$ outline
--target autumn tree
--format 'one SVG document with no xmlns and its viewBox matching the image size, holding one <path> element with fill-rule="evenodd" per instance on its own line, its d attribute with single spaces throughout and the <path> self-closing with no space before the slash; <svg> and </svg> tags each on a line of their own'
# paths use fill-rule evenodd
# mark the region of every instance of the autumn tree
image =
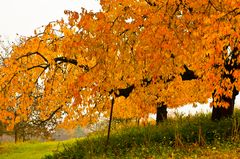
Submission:
<svg viewBox="0 0 240 159">
<path fill-rule="evenodd" d="M 213 102 L 212 101 L 213 111 L 212 118 L 213 120 L 231 116 L 233 114 L 234 102 L 235 98 L 238 93 L 237 87 L 238 71 L 238 56 L 239 48 L 238 33 L 239 9 L 239 1 L 234 1 L 230 2 L 226 1 L 203 1 L 199 2 L 187 1 L 179 1 L 179 7 L 182 7 L 181 12 L 181 17 L 185 17 L 179 28 L 183 26 L 189 37 L 180 36 L 186 38 L 192 38 L 185 41 L 189 44 L 184 50 L 192 52 L 190 61 L 188 59 L 188 64 L 191 64 L 197 75 L 210 82 L 209 90 L 212 90 L 212 94 Z"/>
<path fill-rule="evenodd" d="M 36 30 L 36 35 L 28 38 L 22 38 L 20 44 L 14 46 L 10 58 L 6 60 L 1 68 L 1 115 L 1 120 L 6 121 L 13 127 L 18 122 L 35 118 L 34 113 L 40 124 L 55 118 L 62 122 L 69 122 L 68 127 L 80 123 L 85 124 L 91 122 L 96 122 L 99 116 L 109 115 L 116 98 L 127 98 L 129 106 L 134 104 L 134 109 L 142 111 L 138 115 L 150 112 L 159 105 L 175 108 L 188 103 L 199 102 L 206 102 L 213 94 L 213 120 L 226 116 L 231 116 L 233 108 L 233 102 L 238 91 L 238 63 L 239 43 L 238 39 L 239 1 L 229 2 L 224 0 L 220 2 L 211 0 L 198 1 L 186 0 L 152 1 L 148 0 L 132 1 L 123 0 L 115 1 L 101 0 L 102 11 L 97 13 L 89 12 L 83 9 L 80 13 L 69 11 L 64 11 L 68 16 L 68 22 L 61 20 L 50 23 L 42 29 Z M 138 100 L 129 99 L 133 97 Z"/>
<path fill-rule="evenodd" d="M 191 68 L 196 76 L 199 83 L 197 85 L 202 91 L 193 91 L 184 98 L 185 102 L 191 101 L 203 101 L 210 97 L 209 92 L 213 92 L 213 113 L 212 118 L 213 120 L 232 115 L 233 111 L 235 97 L 238 93 L 237 88 L 238 60 L 239 44 L 238 37 L 239 5 L 239 1 L 230 2 L 226 1 L 202 1 L 200 2 L 188 0 L 182 0 L 178 1 L 169 1 L 165 2 L 159 1 L 146 1 L 151 8 L 155 8 L 155 11 L 149 23 L 149 29 L 145 34 L 143 39 L 141 40 L 142 44 L 138 53 L 143 52 L 144 43 L 147 48 L 143 55 L 149 54 L 157 56 L 156 50 L 161 50 L 161 56 L 168 55 L 166 58 L 157 57 L 163 61 L 155 62 L 158 63 L 164 62 L 162 59 L 174 59 L 176 64 L 171 67 L 171 63 L 165 63 L 167 68 L 163 70 L 167 70 L 172 67 L 172 70 L 166 71 L 165 75 L 170 74 L 171 79 L 176 78 L 176 76 L 180 74 L 184 75 L 184 71 L 182 69 L 184 68 L 187 73 Z M 145 37 L 146 34 L 151 34 L 150 38 Z M 156 53 L 153 54 L 149 53 L 151 49 Z M 168 93 L 166 93 L 168 97 L 172 96 Z M 200 93 L 195 96 L 194 93 Z M 147 30 L 146 26 L 143 30 Z M 155 29 L 155 33 L 151 31 Z M 149 38 L 149 42 L 145 40 Z M 152 56 L 151 59 L 156 60 Z M 153 70 L 158 67 L 153 67 Z"/>
<path fill-rule="evenodd" d="M 57 53 L 54 59 L 51 54 L 52 46 L 50 47 L 51 42 L 54 41 L 53 34 L 57 38 L 61 38 L 60 36 L 49 32 L 51 27 L 51 23 L 45 28 L 44 33 L 37 33 L 36 37 L 31 37 L 27 39 L 21 39 L 21 43 L 13 47 L 11 57 L 4 61 L 1 71 L 2 76 L 1 81 L 1 120 L 7 123 L 10 129 L 13 129 L 19 122 L 35 120 L 36 124 L 41 125 L 51 120 L 55 116 L 61 117 L 63 112 L 58 111 L 64 106 L 68 106 L 68 103 L 71 103 L 71 98 L 67 95 L 71 95 L 66 91 L 60 89 L 59 83 L 63 84 L 67 87 L 69 87 L 69 82 L 62 73 L 68 69 L 73 69 L 67 65 L 61 63 L 70 63 L 76 66 L 76 61 L 69 60 Z M 71 73 L 76 73 L 75 71 L 71 71 Z M 49 93 L 54 96 L 47 95 Z M 55 98 L 56 100 L 51 100 Z"/>
<path fill-rule="evenodd" d="M 209 92 L 204 95 L 199 95 L 201 91 L 196 92 L 193 88 L 189 91 L 183 91 L 189 95 L 184 98 L 178 98 L 178 96 L 171 98 L 170 92 L 176 92 L 176 94 L 181 94 L 184 89 L 178 91 L 176 88 L 180 85 L 187 85 L 193 83 L 198 84 L 194 82 L 189 81 L 196 79 L 196 74 L 191 77 L 190 62 L 189 64 L 190 58 L 193 52 L 192 50 L 187 50 L 191 41 L 187 42 L 190 33 L 185 32 L 186 27 L 182 26 L 185 20 L 178 14 L 184 5 L 180 2 L 162 3 L 157 4 L 157 2 L 143 1 L 138 2 L 132 1 L 132 3 L 125 1 L 118 2 L 119 7 L 111 5 L 109 1 L 103 1 L 107 4 L 103 4 L 108 10 L 109 13 L 112 6 L 115 10 L 119 9 L 120 11 L 124 10 L 126 14 L 130 11 L 132 12 L 124 19 L 131 19 L 131 24 L 128 24 L 128 27 L 134 30 L 137 35 L 134 40 L 135 42 L 132 49 L 134 56 L 136 72 L 135 79 L 138 79 L 134 86 L 139 87 L 145 87 L 142 96 L 151 96 L 151 99 L 155 99 L 155 105 L 160 104 L 169 105 L 169 107 L 175 107 L 194 101 L 204 101 L 204 103 L 209 96 Z M 199 85 L 203 83 L 203 78 L 197 81 Z M 179 102 L 174 102 L 176 98 L 183 101 Z M 127 33 L 131 32 L 131 30 L 127 28 Z M 199 90 L 205 90 L 201 86 Z M 146 102 L 150 103 L 150 99 Z M 196 57 L 197 53 L 195 53 Z M 176 27 L 181 26 L 183 27 Z"/>
<path fill-rule="evenodd" d="M 225 5 L 218 3 L 212 3 L 209 8 L 209 12 L 212 11 L 217 12 L 216 16 L 208 22 L 212 24 L 212 28 L 208 28 L 209 34 L 207 40 L 212 41 L 210 45 L 215 50 L 215 54 L 212 54 L 210 57 L 213 63 L 212 71 L 213 71 L 215 75 L 214 83 L 214 90 L 212 94 L 213 100 L 212 104 L 213 108 L 212 119 L 220 119 L 224 117 L 231 117 L 233 113 L 234 107 L 235 98 L 239 91 L 238 83 L 239 75 L 239 29 L 239 24 L 240 16 L 239 18 L 240 10 L 239 11 L 240 1 L 227 2 L 226 0 Z M 218 31 L 216 34 L 216 29 Z"/>
<path fill-rule="evenodd" d="M 38 103 L 33 106 L 39 109 L 38 114 L 44 123 L 56 115 L 61 119 L 62 113 L 67 115 L 64 120 L 73 122 L 79 119 L 86 122 L 93 119 L 96 113 L 103 113 L 108 112 L 109 108 L 100 103 L 108 100 L 110 95 L 113 98 L 122 96 L 127 98 L 134 90 L 140 99 L 137 104 L 143 110 L 151 110 L 149 105 L 156 105 L 158 103 L 167 103 L 171 107 L 180 106 L 180 102 L 174 105 L 169 104 L 170 100 L 167 100 L 169 83 L 179 85 L 179 81 L 181 76 L 188 68 L 183 61 L 183 53 L 178 51 L 181 45 L 176 35 L 174 28 L 168 27 L 172 17 L 167 16 L 165 21 L 156 20 L 156 16 L 164 17 L 166 10 L 160 10 L 148 1 L 141 1 L 141 3 L 135 3 L 129 8 L 129 1 L 124 1 L 112 3 L 108 1 L 102 1 L 103 11 L 99 13 L 88 12 L 84 10 L 79 14 L 75 12 L 65 11 L 69 16 L 69 20 L 67 25 L 62 21 L 51 23 L 45 27 L 44 32 L 36 33 L 36 36 L 27 39 L 23 39 L 21 44 L 15 47 L 11 58 L 4 69 L 7 72 L 3 81 L 8 81 L 6 85 L 2 90 L 8 89 L 8 97 L 11 96 L 11 103 L 17 103 L 17 108 L 14 107 L 12 114 L 17 110 L 28 110 L 29 105 L 25 103 Z M 15 65 L 15 69 L 6 69 L 10 65 Z M 170 43 L 175 43 L 176 47 L 171 47 Z M 169 91 L 173 92 L 174 87 L 170 87 Z M 187 97 L 181 104 L 187 103 Z M 61 28 L 56 31 L 55 26 Z M 171 7 L 167 12 L 172 12 Z M 73 87 L 75 91 L 68 91 L 72 89 Z M 176 51 L 176 55 L 172 53 Z M 12 84 L 11 88 L 8 87 Z"/>
</svg>

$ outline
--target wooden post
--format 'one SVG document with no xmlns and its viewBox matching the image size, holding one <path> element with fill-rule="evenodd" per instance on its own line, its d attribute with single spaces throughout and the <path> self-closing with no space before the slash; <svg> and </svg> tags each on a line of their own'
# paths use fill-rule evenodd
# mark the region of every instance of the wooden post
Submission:
<svg viewBox="0 0 240 159">
<path fill-rule="evenodd" d="M 110 115 L 108 128 L 107 141 L 106 145 L 108 146 L 109 142 L 111 128 L 112 118 L 113 111 L 114 105 L 114 98 L 112 95 L 111 102 L 111 106 Z"/>
</svg>

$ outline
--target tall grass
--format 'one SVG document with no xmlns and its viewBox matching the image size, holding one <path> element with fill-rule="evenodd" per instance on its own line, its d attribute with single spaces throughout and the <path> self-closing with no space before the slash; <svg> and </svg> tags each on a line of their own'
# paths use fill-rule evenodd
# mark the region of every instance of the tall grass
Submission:
<svg viewBox="0 0 240 159">
<path fill-rule="evenodd" d="M 186 117 L 179 115 L 175 118 L 171 118 L 167 121 L 160 124 L 159 126 L 149 125 L 145 127 L 133 126 L 118 129 L 116 125 L 110 138 L 109 145 L 106 145 L 106 134 L 101 132 L 96 133 L 82 140 L 76 142 L 70 145 L 66 145 L 64 151 L 59 151 L 51 155 L 44 156 L 48 159 L 65 158 L 71 159 L 82 158 L 136 158 L 166 158 L 170 157 L 172 158 L 195 155 L 201 156 L 201 150 L 202 148 L 214 150 L 217 149 L 232 149 L 240 146 L 240 129 L 239 125 L 240 121 L 240 111 L 237 110 L 233 118 L 226 119 L 216 122 L 210 121 L 210 114 L 198 114 L 194 116 L 186 116 Z"/>
</svg>

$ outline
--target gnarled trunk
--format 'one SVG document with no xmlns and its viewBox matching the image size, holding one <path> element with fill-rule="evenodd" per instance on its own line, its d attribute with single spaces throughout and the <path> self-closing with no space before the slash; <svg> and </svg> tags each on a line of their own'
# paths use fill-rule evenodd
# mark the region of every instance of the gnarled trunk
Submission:
<svg viewBox="0 0 240 159">
<path fill-rule="evenodd" d="M 222 95 L 222 99 L 223 101 L 228 103 L 230 107 L 226 108 L 220 105 L 214 105 L 212 111 L 212 118 L 210 119 L 215 120 L 219 120 L 224 118 L 231 117 L 233 115 L 234 109 L 235 99 L 238 94 L 238 92 L 236 88 L 234 87 L 232 94 L 232 96 L 231 97 L 227 97 L 224 95 Z M 213 98 L 214 100 L 215 93 L 213 93 Z"/>
<path fill-rule="evenodd" d="M 162 122 L 167 119 L 167 105 L 166 105 L 162 102 L 163 103 L 159 103 L 157 107 L 157 111 L 156 122 L 157 126 L 160 122 Z"/>
<path fill-rule="evenodd" d="M 240 66 L 237 59 L 238 59 L 239 55 L 238 51 L 239 51 L 237 47 L 232 47 L 234 48 L 229 50 L 227 49 L 231 47 L 230 46 L 226 46 L 223 51 L 223 55 L 227 55 L 227 58 L 223 59 L 224 61 L 224 70 L 221 71 L 222 75 L 221 74 L 221 79 L 220 81 L 228 80 L 230 81 L 232 86 L 233 86 L 232 92 L 232 96 L 230 97 L 227 96 L 223 94 L 225 93 L 219 94 L 217 94 L 215 90 L 212 95 L 213 99 L 218 96 L 220 101 L 216 101 L 213 106 L 212 115 L 212 120 L 219 120 L 223 118 L 230 117 L 233 115 L 235 100 L 236 96 L 238 95 L 238 91 L 234 85 L 235 81 L 237 80 L 234 76 L 234 70 L 235 70 L 239 69 Z M 229 88 L 225 86 L 224 85 L 221 81 L 220 84 L 223 90 L 228 91 L 229 91 Z M 223 103 L 221 102 L 226 102 L 229 106 L 228 108 L 224 108 L 220 103 Z M 217 65 L 216 69 L 218 67 Z"/>
</svg>

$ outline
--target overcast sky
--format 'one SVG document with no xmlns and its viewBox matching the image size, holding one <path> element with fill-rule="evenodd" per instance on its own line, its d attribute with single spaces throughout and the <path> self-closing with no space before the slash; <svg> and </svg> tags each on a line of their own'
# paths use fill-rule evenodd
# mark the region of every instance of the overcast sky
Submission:
<svg viewBox="0 0 240 159">
<path fill-rule="evenodd" d="M 82 7 L 96 11 L 100 10 L 100 6 L 97 0 L 0 0 L 0 35 L 6 37 L 10 37 L 11 41 L 17 34 L 27 36 L 33 35 L 34 29 L 46 24 L 51 21 L 59 19 L 64 16 L 64 10 L 69 10 L 80 11 Z"/>
</svg>

